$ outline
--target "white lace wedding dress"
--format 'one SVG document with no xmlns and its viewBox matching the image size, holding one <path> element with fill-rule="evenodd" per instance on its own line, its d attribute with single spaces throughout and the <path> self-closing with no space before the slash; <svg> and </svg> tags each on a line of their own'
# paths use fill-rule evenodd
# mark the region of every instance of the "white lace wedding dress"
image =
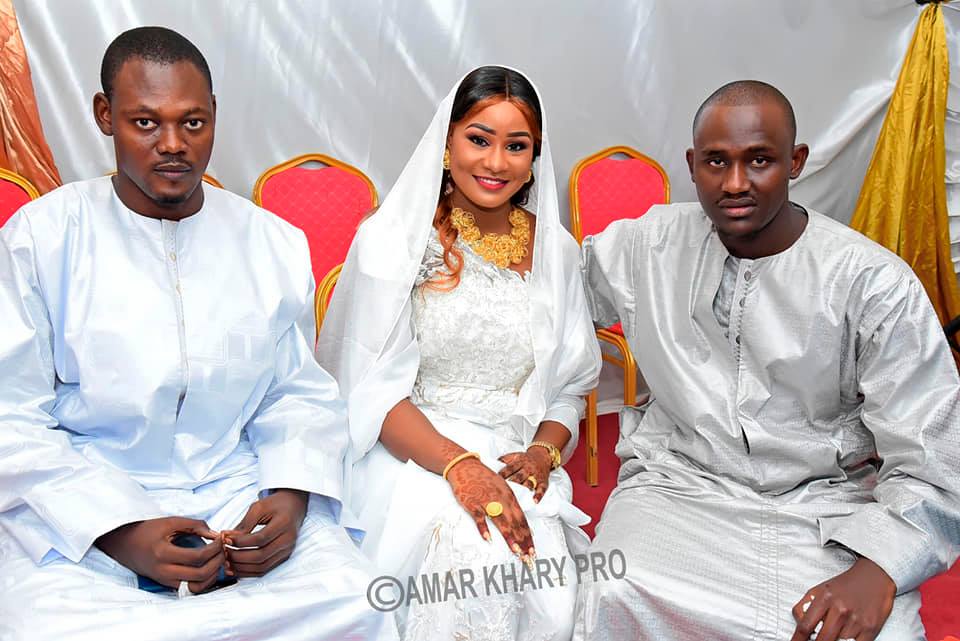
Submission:
<svg viewBox="0 0 960 641">
<path fill-rule="evenodd" d="M 571 504 L 572 485 L 563 468 L 551 473 L 549 490 L 537 505 L 528 487 L 510 483 L 531 528 L 539 563 L 526 577 L 540 575 L 538 580 L 524 582 L 523 566 L 508 549 L 498 530 L 490 523 L 491 543 L 481 537 L 472 518 L 461 508 L 445 480 L 409 461 L 394 478 L 394 490 L 379 545 L 396 555 L 398 545 L 410 548 L 397 577 L 406 587 L 410 576 L 418 585 L 438 574 L 442 585 L 447 574 L 451 572 L 458 590 L 432 603 L 425 594 L 413 599 L 408 590 L 404 596 L 409 606 L 396 611 L 405 640 L 471 639 L 476 641 L 551 640 L 570 639 L 576 592 L 576 573 L 569 546 L 580 552 L 588 540 L 579 528 L 588 518 Z M 499 455 L 525 450 L 523 439 L 510 422 L 521 386 L 534 369 L 527 282 L 518 272 L 498 268 L 458 241 L 465 260 L 459 285 L 451 291 L 438 291 L 423 284 L 443 268 L 441 244 L 433 232 L 412 295 L 412 317 L 420 353 L 420 367 L 411 398 L 440 432 L 470 451 L 480 452 L 483 462 L 495 470 L 500 470 Z M 471 573 L 475 580 L 472 592 L 460 584 Z"/>
</svg>

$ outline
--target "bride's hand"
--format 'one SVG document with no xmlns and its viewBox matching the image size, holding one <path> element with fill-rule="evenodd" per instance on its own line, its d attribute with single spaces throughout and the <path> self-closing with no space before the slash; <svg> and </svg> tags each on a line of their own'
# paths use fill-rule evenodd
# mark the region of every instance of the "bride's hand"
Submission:
<svg viewBox="0 0 960 641">
<path fill-rule="evenodd" d="M 487 505 L 497 501 L 502 507 L 502 513 L 498 516 L 489 518 L 500 531 L 509 548 L 524 560 L 535 555 L 532 535 L 523 511 L 519 506 L 512 491 L 501 477 L 477 459 L 468 459 L 458 463 L 451 468 L 447 476 L 455 497 L 461 505 L 474 519 L 481 536 L 489 541 L 490 535 L 487 525 Z"/>
<path fill-rule="evenodd" d="M 525 452 L 515 452 L 502 455 L 499 460 L 506 464 L 498 473 L 504 479 L 526 486 L 534 492 L 534 501 L 538 503 L 548 489 L 549 483 L 549 476 L 551 469 L 551 460 L 549 452 L 545 449 L 537 446 L 531 448 Z"/>
</svg>

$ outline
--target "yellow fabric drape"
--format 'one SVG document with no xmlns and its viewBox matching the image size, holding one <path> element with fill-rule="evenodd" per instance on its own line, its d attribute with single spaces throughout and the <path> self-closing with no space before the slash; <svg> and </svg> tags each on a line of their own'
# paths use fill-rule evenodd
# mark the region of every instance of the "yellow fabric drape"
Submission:
<svg viewBox="0 0 960 641">
<path fill-rule="evenodd" d="M 52 190 L 62 182 L 43 134 L 24 44 L 20 33 L 12 0 L 0 0 L 0 138 L 0 166 L 13 171 L 25 177 L 42 193 Z"/>
<path fill-rule="evenodd" d="M 851 222 L 852 227 L 896 253 L 910 265 L 924 286 L 943 325 L 960 314 L 960 290 L 951 260 L 945 185 L 945 152 L 944 133 L 949 75 L 949 61 L 944 21 L 940 4 L 930 4 L 922 12 L 902 66 Z"/>
</svg>

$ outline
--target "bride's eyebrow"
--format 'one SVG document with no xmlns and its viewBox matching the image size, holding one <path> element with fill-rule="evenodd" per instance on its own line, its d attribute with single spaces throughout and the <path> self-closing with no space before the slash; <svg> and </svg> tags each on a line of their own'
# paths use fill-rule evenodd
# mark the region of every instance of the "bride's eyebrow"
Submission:
<svg viewBox="0 0 960 641">
<path fill-rule="evenodd" d="M 482 124 L 478 123 L 471 123 L 465 128 L 467 129 L 472 128 L 476 128 L 481 130 L 488 134 L 495 135 L 496 131 L 492 128 Z"/>
<path fill-rule="evenodd" d="M 494 129 L 480 123 L 471 123 L 465 128 L 467 129 L 474 127 L 492 135 L 496 135 L 496 131 Z M 507 134 L 507 137 L 521 137 L 532 138 L 531 134 L 526 131 L 515 131 Z"/>
</svg>

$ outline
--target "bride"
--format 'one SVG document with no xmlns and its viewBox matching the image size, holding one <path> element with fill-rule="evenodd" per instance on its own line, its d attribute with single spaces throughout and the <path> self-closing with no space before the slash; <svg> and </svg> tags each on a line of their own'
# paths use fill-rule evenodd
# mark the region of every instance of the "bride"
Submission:
<svg viewBox="0 0 960 641">
<path fill-rule="evenodd" d="M 571 634 L 577 579 L 570 550 L 581 551 L 588 540 L 580 528 L 589 518 L 571 504 L 572 485 L 561 465 L 575 448 L 584 395 L 595 386 L 600 366 L 599 352 L 580 286 L 577 245 L 559 221 L 556 188 L 538 93 L 522 73 L 488 65 L 472 71 L 448 94 L 384 204 L 362 224 L 352 245 L 319 337 L 318 360 L 338 379 L 349 409 L 353 469 L 349 501 L 367 535 L 362 548 L 384 572 L 399 579 L 398 618 L 405 639 L 568 639 Z M 418 588 L 435 577 L 464 579 L 465 572 L 476 579 L 473 585 L 437 600 Z"/>
</svg>

